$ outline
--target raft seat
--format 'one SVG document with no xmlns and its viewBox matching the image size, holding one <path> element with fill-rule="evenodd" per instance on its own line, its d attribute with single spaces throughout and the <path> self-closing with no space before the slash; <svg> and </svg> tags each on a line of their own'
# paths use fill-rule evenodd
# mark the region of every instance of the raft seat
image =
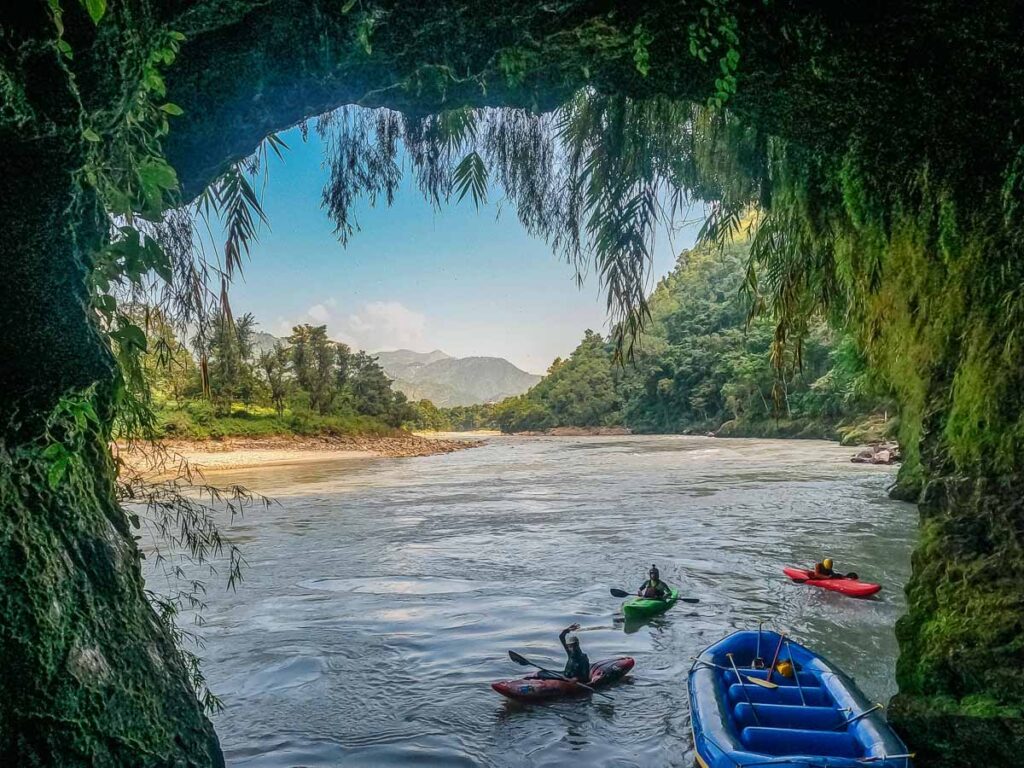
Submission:
<svg viewBox="0 0 1024 768">
<path fill-rule="evenodd" d="M 799 675 L 800 684 L 804 687 L 820 686 L 820 681 L 818 677 L 811 673 L 807 672 L 800 672 Z M 796 686 L 796 681 L 792 678 L 788 678 L 780 674 L 777 674 L 772 676 L 772 682 L 781 687 Z M 741 669 L 741 674 L 746 677 L 750 677 L 767 680 L 767 670 L 747 669 Z M 723 672 L 723 676 L 727 686 L 738 683 L 735 673 L 730 670 Z M 748 687 L 754 684 L 748 682 Z"/>
<path fill-rule="evenodd" d="M 747 702 L 741 702 L 733 707 L 733 715 L 738 731 L 750 727 L 762 727 L 822 731 L 831 731 L 843 723 L 843 719 L 837 711 L 831 707 L 770 704 L 755 704 L 753 708 Z"/>
<path fill-rule="evenodd" d="M 741 733 L 741 740 L 749 751 L 778 756 L 789 755 L 811 755 L 827 757 L 841 757 L 856 758 L 864 756 L 858 741 L 850 733 L 799 729 L 764 727 L 745 727 Z"/>
<path fill-rule="evenodd" d="M 802 705 L 799 691 L 796 686 L 787 686 L 774 689 L 767 689 L 751 684 L 743 686 L 737 683 L 729 686 L 727 691 L 728 701 L 731 707 L 747 701 L 747 697 L 756 704 Z M 803 687 L 804 700 L 808 706 L 821 707 L 832 707 L 833 701 L 827 691 L 819 686 Z"/>
</svg>

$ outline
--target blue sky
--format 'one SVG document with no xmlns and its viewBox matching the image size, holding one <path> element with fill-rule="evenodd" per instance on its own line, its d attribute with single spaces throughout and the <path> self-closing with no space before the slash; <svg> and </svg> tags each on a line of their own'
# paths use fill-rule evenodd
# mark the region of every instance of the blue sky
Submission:
<svg viewBox="0 0 1024 768">
<path fill-rule="evenodd" d="M 581 289 L 575 284 L 573 269 L 554 255 L 547 244 L 526 234 L 509 205 L 498 216 L 500 192 L 478 211 L 468 199 L 435 212 L 406 178 L 393 206 L 358 204 L 357 217 L 361 228 L 344 248 L 333 234 L 331 222 L 320 206 L 322 189 L 329 173 L 322 165 L 322 144 L 313 130 L 305 144 L 296 129 L 281 135 L 289 147 L 282 162 L 271 157 L 264 201 L 271 229 L 263 229 L 242 277 L 232 287 L 233 311 L 254 313 L 263 331 L 285 336 L 293 324 L 307 322 L 327 325 L 332 338 L 372 351 L 405 347 L 419 351 L 438 349 L 455 356 L 486 355 L 503 356 L 527 371 L 542 373 L 555 357 L 570 354 L 587 328 L 607 332 L 604 297 L 596 278 L 590 277 Z M 674 234 L 671 244 L 666 233 L 658 238 L 651 284 L 671 269 L 678 251 L 691 245 L 697 229 L 692 225 Z"/>
</svg>

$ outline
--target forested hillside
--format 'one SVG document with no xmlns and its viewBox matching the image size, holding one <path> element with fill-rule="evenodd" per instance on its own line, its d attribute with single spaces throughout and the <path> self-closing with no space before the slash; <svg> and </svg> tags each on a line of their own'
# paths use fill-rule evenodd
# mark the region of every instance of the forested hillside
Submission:
<svg viewBox="0 0 1024 768">
<path fill-rule="evenodd" d="M 682 252 L 673 271 L 660 282 L 649 298 L 651 318 L 634 351 L 634 359 L 621 365 L 613 359 L 614 345 L 590 329 L 568 359 L 554 361 L 545 378 L 525 395 L 504 401 L 493 411 L 493 422 L 504 431 L 534 431 L 566 426 L 592 427 L 623 426 L 639 432 L 671 433 L 710 430 L 729 435 L 835 436 L 846 432 L 853 439 L 880 436 L 890 404 L 881 387 L 873 382 L 851 337 L 832 331 L 823 319 L 811 324 L 802 345 L 787 344 L 777 365 L 773 361 L 774 323 L 768 318 L 749 319 L 750 296 L 744 289 L 750 244 L 744 241 L 718 248 L 704 247 Z"/>
</svg>

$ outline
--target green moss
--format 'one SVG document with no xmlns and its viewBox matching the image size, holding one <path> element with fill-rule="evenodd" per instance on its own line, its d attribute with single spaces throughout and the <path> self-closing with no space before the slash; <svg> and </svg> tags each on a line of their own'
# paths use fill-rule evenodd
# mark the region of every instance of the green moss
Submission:
<svg viewBox="0 0 1024 768">
<path fill-rule="evenodd" d="M 218 742 L 196 699 L 174 643 L 145 600 L 138 555 L 126 517 L 113 500 L 114 467 L 107 448 L 107 434 L 94 426 L 50 421 L 47 438 L 18 443 L 8 439 L 0 443 L 0 579 L 0 657 L 5 660 L 5 674 L 0 677 L 0 753 L 25 766 L 78 765 L 222 765 Z M 71 452 L 63 472 L 53 473 L 55 438 Z"/>
</svg>

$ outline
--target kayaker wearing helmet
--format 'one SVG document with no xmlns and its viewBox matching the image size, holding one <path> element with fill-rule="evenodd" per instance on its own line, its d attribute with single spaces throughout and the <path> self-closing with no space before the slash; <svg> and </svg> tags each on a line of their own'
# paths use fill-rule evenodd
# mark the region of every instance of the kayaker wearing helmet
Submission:
<svg viewBox="0 0 1024 768">
<path fill-rule="evenodd" d="M 648 574 L 648 578 L 640 587 L 637 594 L 641 597 L 653 599 L 666 599 L 671 595 L 671 591 L 667 584 L 661 581 L 659 572 L 656 565 L 652 565 Z"/>
<path fill-rule="evenodd" d="M 567 655 L 567 661 L 563 672 L 564 676 L 585 684 L 590 682 L 591 663 L 587 655 L 581 649 L 578 636 L 574 633 L 580 629 L 580 624 L 575 623 L 562 630 L 559 639 Z"/>
<path fill-rule="evenodd" d="M 814 567 L 814 575 L 819 578 L 830 578 L 836 575 L 833 569 L 833 562 L 831 558 L 826 557 L 821 561 L 816 563 Z"/>
</svg>

